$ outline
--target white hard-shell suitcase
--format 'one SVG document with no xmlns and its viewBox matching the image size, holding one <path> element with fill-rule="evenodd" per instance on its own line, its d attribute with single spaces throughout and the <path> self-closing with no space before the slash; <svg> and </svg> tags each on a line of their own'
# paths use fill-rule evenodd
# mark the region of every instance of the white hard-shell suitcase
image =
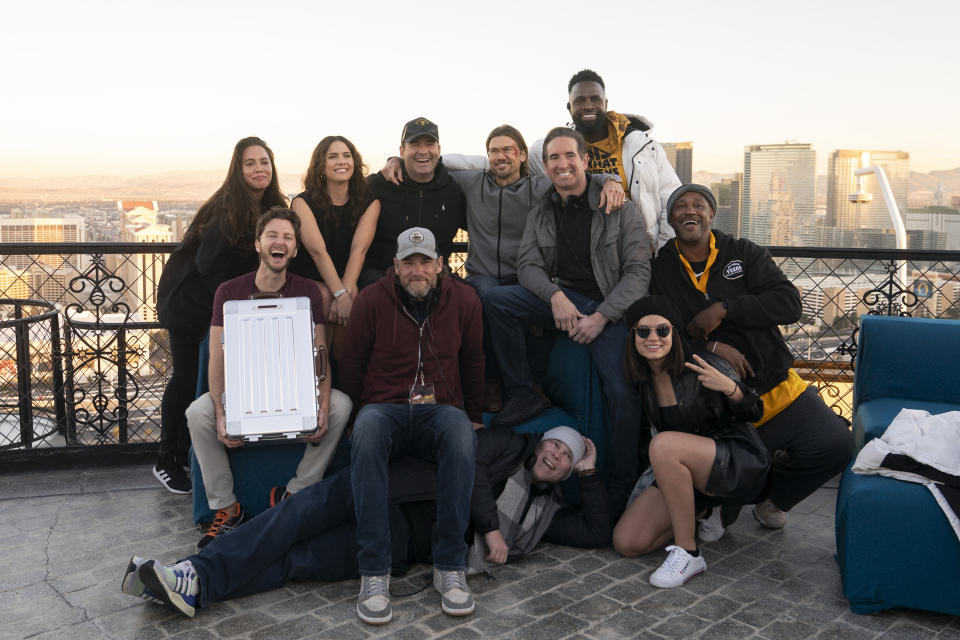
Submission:
<svg viewBox="0 0 960 640">
<path fill-rule="evenodd" d="M 229 436 L 254 441 L 264 438 L 296 438 L 316 431 L 318 410 L 317 398 L 318 386 L 316 372 L 314 342 L 314 328 L 309 297 L 226 301 L 224 305 L 223 345 L 224 349 L 225 386 L 223 401 L 226 413 L 226 429 Z"/>
</svg>

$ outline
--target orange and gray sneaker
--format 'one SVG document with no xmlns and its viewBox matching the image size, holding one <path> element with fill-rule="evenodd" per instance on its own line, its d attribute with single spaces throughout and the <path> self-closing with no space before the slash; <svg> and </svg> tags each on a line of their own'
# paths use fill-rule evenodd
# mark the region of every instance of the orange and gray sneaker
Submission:
<svg viewBox="0 0 960 640">
<path fill-rule="evenodd" d="M 268 494 L 268 503 L 271 508 L 283 501 L 289 498 L 292 494 L 286 491 L 286 485 L 282 486 L 276 486 L 271 489 Z"/>
<path fill-rule="evenodd" d="M 218 510 L 215 515 L 214 519 L 207 532 L 197 544 L 197 548 L 201 549 L 210 544 L 213 540 L 222 535 L 246 521 L 247 517 L 239 502 L 235 502 L 234 504 L 228 507 Z"/>
</svg>

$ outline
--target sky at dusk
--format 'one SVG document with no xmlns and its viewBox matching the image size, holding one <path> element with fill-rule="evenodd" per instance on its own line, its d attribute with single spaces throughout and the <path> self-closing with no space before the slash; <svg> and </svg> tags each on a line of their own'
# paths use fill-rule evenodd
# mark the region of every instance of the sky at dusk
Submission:
<svg viewBox="0 0 960 640">
<path fill-rule="evenodd" d="M 422 114 L 438 123 L 443 151 L 481 154 L 487 131 L 503 122 L 518 126 L 530 143 L 566 121 L 566 84 L 571 74 L 587 66 L 605 79 L 610 109 L 646 115 L 658 141 L 694 141 L 694 170 L 742 171 L 744 145 L 795 141 L 812 143 L 818 154 L 818 172 L 825 172 L 827 154 L 838 147 L 910 151 L 913 171 L 960 167 L 960 56 L 955 41 L 960 2 L 893 1 L 717 2 L 392 2 L 108 1 L 68 2 L 39 0 L 6 6 L 0 50 L 4 59 L 0 172 L 5 178 L 50 175 L 127 175 L 225 167 L 237 139 L 256 134 L 272 145 L 280 172 L 303 173 L 315 142 L 332 133 L 352 138 L 374 171 L 397 149 L 403 122 Z"/>
</svg>

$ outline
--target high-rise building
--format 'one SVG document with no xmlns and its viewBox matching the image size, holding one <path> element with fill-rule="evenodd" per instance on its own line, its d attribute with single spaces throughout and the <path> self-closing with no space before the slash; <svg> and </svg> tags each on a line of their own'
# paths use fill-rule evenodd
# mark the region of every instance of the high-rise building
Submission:
<svg viewBox="0 0 960 640">
<path fill-rule="evenodd" d="M 960 250 L 960 209 L 949 207 L 931 206 L 904 210 L 903 219 L 908 236 L 908 247 L 912 249 L 931 248 L 949 250 Z M 942 234 L 942 246 L 935 245 L 930 248 L 927 233 Z"/>
<path fill-rule="evenodd" d="M 0 243 L 73 243 L 86 241 L 86 231 L 83 219 L 78 216 L 67 216 L 60 218 L 0 218 Z M 60 270 L 67 263 L 79 268 L 79 255 L 51 254 L 8 256 L 4 262 L 7 267 L 18 269 L 27 269 L 38 262 Z"/>
<path fill-rule="evenodd" d="M 871 203 L 849 203 L 849 195 L 857 192 L 857 179 L 854 175 L 854 170 L 869 166 L 883 167 L 894 197 L 902 216 L 907 210 L 907 201 L 909 182 L 909 153 L 901 151 L 861 150 L 839 149 L 831 153 L 828 162 L 826 217 L 826 226 L 850 231 L 862 229 L 892 229 L 893 225 L 884 197 L 874 174 L 863 175 L 863 189 L 873 196 Z"/>
<path fill-rule="evenodd" d="M 682 184 L 688 184 L 692 182 L 692 165 L 693 143 L 689 141 L 685 142 L 667 143 L 661 143 L 667 158 L 677 174 Z"/>
<path fill-rule="evenodd" d="M 740 234 L 760 245 L 777 245 L 804 246 L 812 244 L 815 227 L 815 152 L 809 143 L 787 143 L 781 144 L 752 145 L 745 147 L 740 222 Z"/>
<path fill-rule="evenodd" d="M 743 173 L 738 173 L 732 178 L 724 178 L 718 183 L 711 184 L 711 188 L 717 199 L 717 209 L 715 218 L 712 227 L 738 238 L 741 234 L 740 220 Z"/>
<path fill-rule="evenodd" d="M 156 320 L 156 293 L 161 273 L 168 257 L 166 253 L 132 253 L 122 257 L 123 262 L 113 271 L 120 274 L 127 286 L 126 293 L 131 313 L 138 314 L 143 321 L 152 322 Z M 122 216 L 123 229 L 122 240 L 126 242 L 148 243 L 155 242 L 172 242 L 172 232 L 168 225 L 157 223 L 157 210 L 141 206 L 137 206 L 124 212 Z"/>
</svg>

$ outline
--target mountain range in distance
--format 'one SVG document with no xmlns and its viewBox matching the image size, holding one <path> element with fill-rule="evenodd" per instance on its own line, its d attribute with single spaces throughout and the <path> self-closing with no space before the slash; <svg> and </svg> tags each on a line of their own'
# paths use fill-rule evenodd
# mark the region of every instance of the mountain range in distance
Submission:
<svg viewBox="0 0 960 640">
<path fill-rule="evenodd" d="M 181 201 L 186 202 L 205 201 L 223 182 L 224 170 L 199 170 L 195 171 L 176 171 L 135 176 L 70 176 L 15 178 L 0 178 L 0 202 L 57 202 L 129 200 L 152 200 L 171 202 Z M 944 193 L 945 202 L 949 203 L 951 196 L 960 196 L 960 167 L 949 170 L 940 170 L 923 173 L 910 171 L 909 207 L 921 207 L 930 203 L 939 183 Z M 693 182 L 707 186 L 724 178 L 732 178 L 734 173 L 717 173 L 700 170 L 693 173 Z M 301 192 L 301 174 L 280 174 L 281 189 L 288 195 Z M 825 197 L 827 176 L 817 176 L 817 193 Z"/>
</svg>

